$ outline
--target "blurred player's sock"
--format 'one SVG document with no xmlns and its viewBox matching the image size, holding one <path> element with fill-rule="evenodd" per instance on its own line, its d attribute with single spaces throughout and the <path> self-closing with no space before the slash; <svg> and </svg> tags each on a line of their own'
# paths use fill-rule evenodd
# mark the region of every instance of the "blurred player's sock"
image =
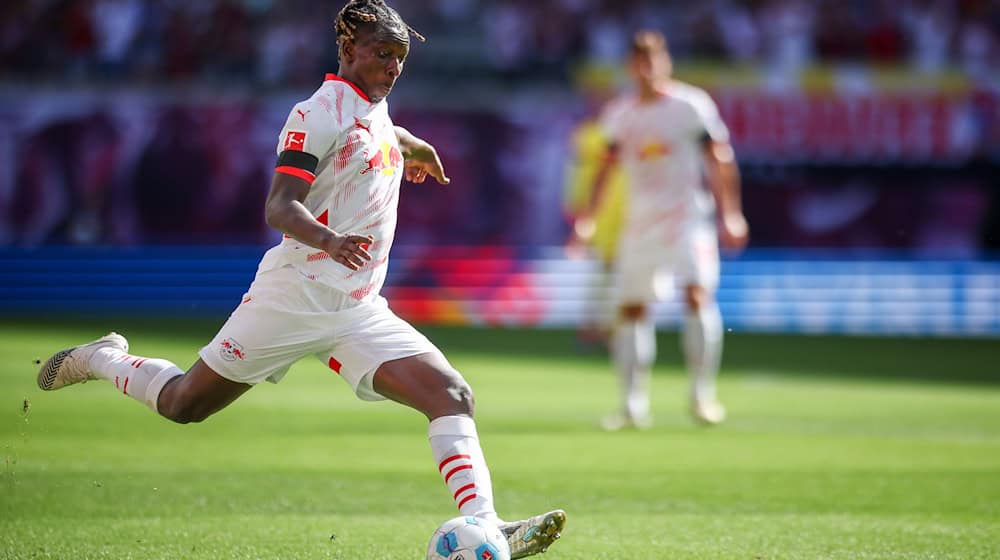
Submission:
<svg viewBox="0 0 1000 560">
<path fill-rule="evenodd" d="M 161 390 L 171 379 L 184 373 L 173 363 L 163 359 L 147 358 L 131 355 L 117 348 L 105 347 L 99 349 L 92 354 L 89 361 L 91 371 L 98 377 L 111 381 L 118 390 L 147 406 L 157 413 L 157 400 Z"/>
<path fill-rule="evenodd" d="M 682 337 L 682 342 L 691 388 L 692 403 L 716 403 L 716 378 L 720 363 L 723 342 L 722 321 L 718 306 L 715 302 L 703 306 L 696 312 L 690 312 L 686 315 Z"/>
<path fill-rule="evenodd" d="M 625 417 L 639 424 L 647 423 L 650 414 L 649 393 L 650 370 L 655 359 L 656 349 L 655 326 L 651 318 L 646 317 L 639 320 L 620 320 L 615 330 L 613 344 L 613 356 L 616 368 L 619 374 L 623 398 L 623 410 Z"/>
<path fill-rule="evenodd" d="M 605 349 L 609 346 L 609 335 L 612 329 L 615 310 L 614 301 L 611 296 L 612 282 L 612 275 L 607 265 L 602 265 L 601 269 L 595 274 L 587 288 L 586 297 L 584 305 L 584 322 L 577 331 L 577 341 L 580 350 Z"/>
<path fill-rule="evenodd" d="M 462 515 L 485 518 L 500 523 L 493 502 L 493 492 L 490 474 L 480 445 L 474 420 L 469 417 L 456 415 L 439 417 L 430 422 L 428 432 L 430 444 L 440 472 Z"/>
</svg>

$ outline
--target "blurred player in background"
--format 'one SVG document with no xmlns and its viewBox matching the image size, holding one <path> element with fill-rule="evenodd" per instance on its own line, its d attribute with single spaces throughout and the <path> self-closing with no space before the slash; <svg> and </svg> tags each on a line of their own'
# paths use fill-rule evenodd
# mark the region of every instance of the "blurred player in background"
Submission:
<svg viewBox="0 0 1000 560">
<path fill-rule="evenodd" d="M 605 419 L 604 428 L 612 430 L 628 427 L 645 427 L 650 424 L 649 379 L 656 352 L 655 325 L 649 308 L 659 297 L 657 287 L 662 273 L 669 273 L 683 289 L 686 309 L 681 342 L 690 380 L 690 408 L 695 420 L 711 425 L 725 420 L 725 409 L 717 399 L 715 382 L 721 358 L 723 327 L 715 296 L 719 274 L 719 241 L 726 248 L 741 249 L 747 242 L 748 228 L 741 209 L 738 172 L 728 132 L 707 92 L 672 79 L 672 63 L 664 36 L 654 31 L 640 31 L 633 37 L 627 67 L 637 91 L 610 103 L 601 119 L 612 142 L 598 171 L 590 204 L 575 220 L 574 231 L 580 237 L 594 231 L 594 213 L 607 185 L 607 174 L 616 161 L 627 170 L 628 207 L 616 262 L 618 317 L 612 342 L 612 354 L 621 379 L 623 401 L 621 413 Z"/>
<path fill-rule="evenodd" d="M 600 267 L 589 286 L 586 301 L 585 318 L 577 332 L 578 342 L 582 348 L 606 344 L 612 326 L 614 314 L 611 291 L 612 275 L 619 235 L 624 217 L 625 191 L 624 174 L 617 164 L 607 171 L 603 195 L 596 205 L 591 223 L 594 231 L 573 237 L 572 241 L 587 240 Z M 609 140 L 599 119 L 599 110 L 615 95 L 615 84 L 609 78 L 612 74 L 602 68 L 578 75 L 578 85 L 583 96 L 588 115 L 575 127 L 571 137 L 572 159 L 567 169 L 565 191 L 565 209 L 570 216 L 575 216 L 587 209 L 592 197 L 596 177 L 609 144 Z M 569 248 L 570 255 L 579 255 L 587 248 L 572 242 Z"/>
<path fill-rule="evenodd" d="M 116 389 L 177 423 L 199 422 L 233 402 L 258 382 L 280 380 L 295 361 L 312 354 L 348 382 L 359 398 L 367 400 L 391 399 L 420 411 L 429 418 L 429 440 L 439 471 L 461 514 L 492 520 L 506 533 L 514 559 L 542 552 L 559 536 L 566 519 L 561 509 L 510 524 L 500 520 L 495 510 L 491 480 L 473 418 L 473 394 L 467 383 L 430 341 L 393 313 L 379 293 L 386 276 L 389 252 L 395 233 L 398 195 L 402 177 L 420 184 L 429 174 L 443 184 L 449 183 L 434 148 L 391 122 L 386 99 L 403 68 L 412 35 L 424 40 L 381 0 L 351 0 L 338 14 L 335 24 L 339 47 L 340 75 L 330 74 L 311 98 L 294 106 L 279 137 L 277 163 L 265 209 L 266 223 L 284 233 L 283 240 L 264 255 L 247 295 L 187 373 L 167 360 L 130 355 L 126 339 L 114 332 L 94 342 L 55 353 L 41 368 L 37 384 L 46 391 L 93 379 L 108 379 Z"/>
</svg>

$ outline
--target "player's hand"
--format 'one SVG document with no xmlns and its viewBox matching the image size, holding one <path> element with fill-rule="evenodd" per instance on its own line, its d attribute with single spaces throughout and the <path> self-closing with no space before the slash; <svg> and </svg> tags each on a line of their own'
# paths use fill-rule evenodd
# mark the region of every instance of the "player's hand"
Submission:
<svg viewBox="0 0 1000 560">
<path fill-rule="evenodd" d="M 450 179 L 446 176 L 440 159 L 434 147 L 427 142 L 413 135 L 399 126 L 395 127 L 398 140 L 404 156 L 404 175 L 407 180 L 416 183 L 423 183 L 428 175 L 434 177 L 439 184 L 446 185 L 450 183 Z"/>
<path fill-rule="evenodd" d="M 719 222 L 720 238 L 721 245 L 726 249 L 741 250 L 746 247 L 748 241 L 749 231 L 748 225 L 742 213 L 736 212 L 731 212 L 722 216 Z"/>
<path fill-rule="evenodd" d="M 336 234 L 323 250 L 335 261 L 354 271 L 360 270 L 373 257 L 367 250 L 374 241 L 373 235 L 363 236 L 351 234 L 344 235 Z"/>
<path fill-rule="evenodd" d="M 596 223 L 593 217 L 588 214 L 576 216 L 573 222 L 572 239 L 584 244 L 590 242 L 593 238 L 596 232 Z"/>
<path fill-rule="evenodd" d="M 432 161 L 427 161 L 412 159 L 406 159 L 404 162 L 404 168 L 405 178 L 409 181 L 415 183 L 423 183 L 429 175 L 435 178 L 439 184 L 446 185 L 450 183 L 450 179 L 445 174 L 441 163 L 437 156 L 436 152 L 432 152 Z"/>
<path fill-rule="evenodd" d="M 596 226 L 593 218 L 588 215 L 582 215 L 574 218 L 572 222 L 572 229 L 565 246 L 565 250 L 568 257 L 572 259 L 577 259 L 584 258 L 588 253 L 588 247 L 596 231 Z"/>
</svg>

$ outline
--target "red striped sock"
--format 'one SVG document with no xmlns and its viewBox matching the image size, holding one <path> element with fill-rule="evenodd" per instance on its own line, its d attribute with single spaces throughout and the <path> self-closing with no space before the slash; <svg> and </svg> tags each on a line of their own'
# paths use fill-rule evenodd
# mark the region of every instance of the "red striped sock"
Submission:
<svg viewBox="0 0 1000 560">
<path fill-rule="evenodd" d="M 468 416 L 447 416 L 434 419 L 429 425 L 429 438 L 439 471 L 460 512 L 464 515 L 493 519 L 497 518 L 493 500 L 492 484 L 483 453 L 480 447 L 474 421 Z"/>
<path fill-rule="evenodd" d="M 118 391 L 146 405 L 155 411 L 159 393 L 168 380 L 184 373 L 174 364 L 166 360 L 134 356 L 113 348 L 101 348 L 92 355 L 90 364 L 92 371 L 99 376 L 112 382 Z"/>
</svg>

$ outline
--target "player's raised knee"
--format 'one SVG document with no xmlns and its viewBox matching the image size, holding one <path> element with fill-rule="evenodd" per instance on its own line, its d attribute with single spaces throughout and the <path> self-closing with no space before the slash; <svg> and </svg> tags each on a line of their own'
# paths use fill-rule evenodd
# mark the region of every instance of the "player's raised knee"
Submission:
<svg viewBox="0 0 1000 560">
<path fill-rule="evenodd" d="M 450 404 L 452 409 L 451 414 L 464 414 L 470 416 L 474 416 L 475 400 L 474 395 L 470 385 L 457 373 L 453 376 L 446 392 L 451 400 Z"/>
</svg>

